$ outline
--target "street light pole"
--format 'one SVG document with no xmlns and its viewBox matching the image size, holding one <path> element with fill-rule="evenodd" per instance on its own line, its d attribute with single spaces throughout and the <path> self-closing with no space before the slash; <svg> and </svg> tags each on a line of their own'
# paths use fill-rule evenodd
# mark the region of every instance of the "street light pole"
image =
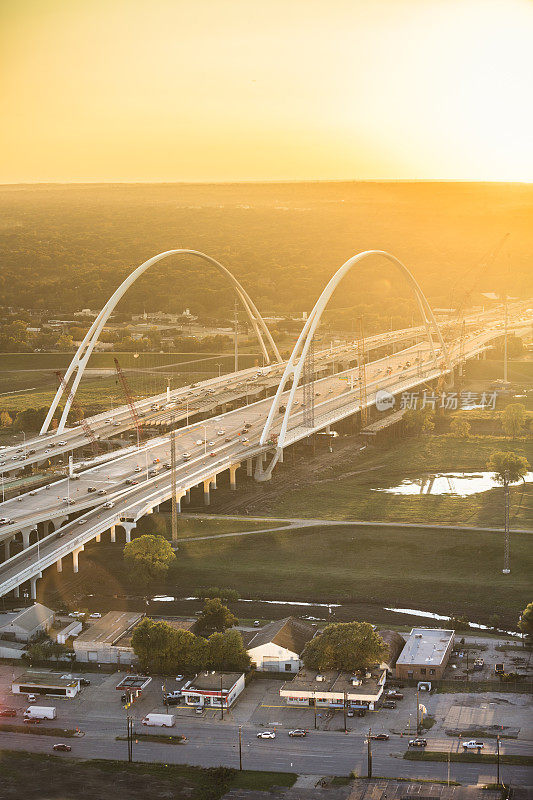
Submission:
<svg viewBox="0 0 533 800">
<path fill-rule="evenodd" d="M 497 739 L 497 785 L 499 788 L 500 784 L 500 738 L 498 734 Z"/>
<path fill-rule="evenodd" d="M 241 733 L 242 731 L 242 727 L 240 724 L 238 729 L 239 747 L 239 770 L 242 771 L 242 737 Z"/>
<path fill-rule="evenodd" d="M 372 778 L 372 762 L 371 739 L 371 729 L 370 727 L 368 732 L 367 747 L 367 776 L 369 779 Z"/>
<path fill-rule="evenodd" d="M 221 716 L 221 720 L 225 719 L 224 718 L 223 699 L 223 678 L 221 674 L 220 679 L 220 696 Z"/>
<path fill-rule="evenodd" d="M 346 692 L 344 692 L 343 701 L 343 706 L 344 726 L 344 732 L 347 733 L 346 709 L 346 705 L 347 697 Z"/>
</svg>

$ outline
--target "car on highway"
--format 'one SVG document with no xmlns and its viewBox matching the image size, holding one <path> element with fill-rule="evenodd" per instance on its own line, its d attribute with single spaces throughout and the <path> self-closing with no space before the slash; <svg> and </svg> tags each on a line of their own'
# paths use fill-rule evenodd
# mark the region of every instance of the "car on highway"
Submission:
<svg viewBox="0 0 533 800">
<path fill-rule="evenodd" d="M 63 743 L 58 743 L 53 745 L 52 749 L 54 751 L 71 752 L 71 746 L 67 744 Z"/>
<path fill-rule="evenodd" d="M 125 483 L 127 484 L 125 485 L 137 485 L 138 483 L 138 481 L 134 479 L 126 479 Z"/>
<path fill-rule="evenodd" d="M 384 733 L 380 733 L 378 734 L 370 735 L 370 739 L 372 740 L 379 741 L 388 741 L 390 737 L 389 736 L 388 734 Z"/>
<path fill-rule="evenodd" d="M 427 745 L 427 740 L 424 738 L 417 737 L 417 738 L 409 740 L 408 745 L 410 747 L 416 747 L 425 748 Z"/>
<path fill-rule="evenodd" d="M 17 714 L 16 709 L 8 708 L 4 708 L 6 709 L 0 709 L 0 717 L 16 717 Z"/>
<path fill-rule="evenodd" d="M 203 445 L 204 445 L 204 440 L 200 439 L 198 440 L 196 440 L 196 445 L 200 446 Z"/>
<path fill-rule="evenodd" d="M 112 426 L 116 427 L 120 426 L 120 422 L 118 421 L 113 421 L 112 424 Z"/>
<path fill-rule="evenodd" d="M 87 492 L 89 493 L 93 493 L 97 492 L 97 488 L 92 486 L 91 486 L 87 488 Z"/>
<path fill-rule="evenodd" d="M 35 490 L 33 490 L 29 492 L 30 497 L 31 496 L 33 496 L 37 495 L 37 491 Z"/>
<path fill-rule="evenodd" d="M 190 460 L 191 456 L 191 454 L 187 452 L 185 453 L 183 453 L 182 457 L 184 461 L 186 461 Z"/>
<path fill-rule="evenodd" d="M 484 742 L 477 740 L 468 740 L 470 741 L 463 742 L 462 746 L 464 751 L 473 750 L 477 750 L 479 751 L 484 748 Z"/>
<path fill-rule="evenodd" d="M 105 496 L 107 493 L 108 492 L 104 489 L 99 489 L 97 492 L 98 495 L 101 496 Z"/>
<path fill-rule="evenodd" d="M 217 435 L 222 436 L 225 434 L 225 430 L 224 429 L 220 429 L 217 431 Z"/>
<path fill-rule="evenodd" d="M 67 441 L 63 440 L 61 440 L 56 443 L 60 446 L 65 446 L 67 445 Z"/>
<path fill-rule="evenodd" d="M 104 508 L 109 509 L 114 507 L 114 503 L 111 501 L 104 503 Z"/>
<path fill-rule="evenodd" d="M 110 418 L 108 419 L 107 419 L 104 421 L 106 425 L 107 424 L 111 424 L 112 420 Z"/>
<path fill-rule="evenodd" d="M 270 731 L 266 730 L 268 731 L 264 731 L 257 733 L 257 738 L 262 739 L 272 739 L 276 738 L 276 735 L 274 731 Z"/>
<path fill-rule="evenodd" d="M 288 735 L 292 737 L 306 737 L 307 733 L 307 731 L 303 729 L 293 729 L 288 732 Z"/>
<path fill-rule="evenodd" d="M 134 472 L 140 472 L 142 471 L 142 467 L 139 465 L 138 465 L 134 468 Z"/>
<path fill-rule="evenodd" d="M 157 457 L 153 459 L 153 463 L 155 464 L 160 462 L 160 459 Z"/>
<path fill-rule="evenodd" d="M 228 443 L 232 441 L 232 438 L 230 436 L 226 436 L 228 437 L 225 437 L 225 442 Z"/>
<path fill-rule="evenodd" d="M 211 451 L 209 454 L 210 457 L 215 457 L 216 455 L 215 451 Z"/>
<path fill-rule="evenodd" d="M 9 524 L 13 521 L 12 520 L 6 517 L 2 517 L 4 518 L 0 518 L 0 525 L 4 525 Z"/>
</svg>

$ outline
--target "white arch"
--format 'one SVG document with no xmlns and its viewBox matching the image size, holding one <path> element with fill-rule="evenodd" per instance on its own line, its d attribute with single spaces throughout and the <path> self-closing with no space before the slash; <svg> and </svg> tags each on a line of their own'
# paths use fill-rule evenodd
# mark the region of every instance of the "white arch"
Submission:
<svg viewBox="0 0 533 800">
<path fill-rule="evenodd" d="M 125 293 L 138 277 L 157 262 L 174 255 L 188 255 L 200 258 L 212 265 L 232 284 L 244 308 L 259 342 L 263 354 L 267 364 L 271 361 L 263 336 L 265 336 L 275 358 L 278 362 L 282 360 L 275 343 L 262 317 L 251 299 L 243 287 L 230 271 L 213 258 L 199 251 L 184 249 L 173 249 L 159 254 L 146 261 L 134 270 L 120 285 L 109 299 L 94 321 L 79 347 L 64 376 L 66 385 L 74 373 L 76 373 L 66 400 L 65 405 L 57 430 L 58 434 L 64 430 L 70 407 L 87 363 L 101 332 L 114 308 Z M 63 385 L 58 388 L 40 432 L 40 434 L 46 433 L 65 389 Z"/>
<path fill-rule="evenodd" d="M 332 277 L 318 299 L 305 324 L 290 356 L 271 406 L 260 440 L 261 445 L 265 445 L 269 439 L 270 430 L 288 380 L 292 376 L 293 380 L 285 410 L 275 455 L 263 476 L 268 477 L 279 458 L 285 442 L 289 418 L 300 379 L 305 359 L 313 337 L 322 315 L 333 293 L 346 274 L 358 263 L 371 256 L 380 256 L 391 262 L 403 273 L 414 290 L 418 305 L 427 333 L 434 361 L 437 357 L 432 339 L 430 325 L 432 324 L 438 337 L 442 355 L 448 368 L 451 369 L 451 363 L 446 346 L 430 306 L 417 281 L 405 265 L 394 256 L 382 250 L 369 250 L 357 254 L 344 263 Z"/>
</svg>

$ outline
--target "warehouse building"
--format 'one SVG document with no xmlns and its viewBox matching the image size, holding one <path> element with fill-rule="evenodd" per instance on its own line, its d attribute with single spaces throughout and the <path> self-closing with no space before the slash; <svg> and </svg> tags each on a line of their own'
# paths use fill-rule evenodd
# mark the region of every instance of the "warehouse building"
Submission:
<svg viewBox="0 0 533 800">
<path fill-rule="evenodd" d="M 24 642 L 28 642 L 40 633 L 48 633 L 54 622 L 55 616 L 54 612 L 45 606 L 39 603 L 34 603 L 33 605 L 18 612 L 11 614 L 0 615 L 0 637 L 7 640 Z"/>
<path fill-rule="evenodd" d="M 144 614 L 137 612 L 129 612 L 113 611 L 106 614 L 75 639 L 73 646 L 78 661 L 82 662 L 105 663 L 114 663 L 120 665 L 130 665 L 136 662 L 136 657 L 131 646 L 131 633 L 141 620 Z"/>
<path fill-rule="evenodd" d="M 426 628 L 413 628 L 401 653 L 396 662 L 396 677 L 403 679 L 426 680 L 442 678 L 454 646 L 455 632 L 451 630 Z"/>
</svg>

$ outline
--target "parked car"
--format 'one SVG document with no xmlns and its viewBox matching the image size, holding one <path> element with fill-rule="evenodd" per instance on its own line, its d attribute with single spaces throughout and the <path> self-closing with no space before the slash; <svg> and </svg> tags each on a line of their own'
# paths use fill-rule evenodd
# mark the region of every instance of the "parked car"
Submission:
<svg viewBox="0 0 533 800">
<path fill-rule="evenodd" d="M 85 678 L 81 678 L 79 682 L 80 682 L 80 685 L 85 687 L 90 685 L 91 683 L 90 679 Z"/>
<path fill-rule="evenodd" d="M 53 745 L 52 749 L 54 751 L 71 752 L 71 746 L 67 744 L 63 743 L 58 743 Z"/>
<path fill-rule="evenodd" d="M 408 746 L 411 747 L 419 747 L 423 748 L 427 746 L 427 740 L 423 738 L 414 738 L 416 739 L 409 740 Z"/>
<path fill-rule="evenodd" d="M 371 741 L 372 740 L 381 741 L 388 741 L 390 737 L 389 736 L 388 734 L 384 733 L 378 733 L 380 734 L 375 734 L 370 736 Z"/>
<path fill-rule="evenodd" d="M 382 708 L 389 709 L 394 709 L 396 708 L 396 704 L 397 703 L 392 700 L 385 700 L 381 703 Z"/>
<path fill-rule="evenodd" d="M 470 741 L 463 742 L 462 746 L 464 751 L 471 750 L 480 750 L 484 748 L 484 742 L 477 740 L 468 740 Z"/>
<path fill-rule="evenodd" d="M 404 696 L 403 694 L 394 689 L 391 689 L 387 691 L 387 696 L 389 699 L 396 700 L 402 700 Z"/>
<path fill-rule="evenodd" d="M 26 724 L 40 724 L 40 719 L 35 717 L 25 717 L 22 721 Z"/>
<path fill-rule="evenodd" d="M 28 697 L 27 700 L 29 704 L 37 702 L 37 698 L 35 694 L 31 693 L 27 695 L 29 696 Z"/>
<path fill-rule="evenodd" d="M 94 612 L 89 615 L 89 618 L 94 619 L 100 619 L 102 616 L 102 614 L 98 612 Z"/>
<path fill-rule="evenodd" d="M 0 710 L 0 717 L 16 717 L 17 711 L 16 713 L 16 709 L 6 708 Z"/>
<path fill-rule="evenodd" d="M 274 731 L 264 731 L 257 733 L 257 738 L 262 739 L 272 739 L 276 738 L 276 735 Z"/>
<path fill-rule="evenodd" d="M 292 737 L 304 737 L 307 735 L 307 731 L 303 729 L 293 729 L 288 732 L 288 735 Z"/>
</svg>

